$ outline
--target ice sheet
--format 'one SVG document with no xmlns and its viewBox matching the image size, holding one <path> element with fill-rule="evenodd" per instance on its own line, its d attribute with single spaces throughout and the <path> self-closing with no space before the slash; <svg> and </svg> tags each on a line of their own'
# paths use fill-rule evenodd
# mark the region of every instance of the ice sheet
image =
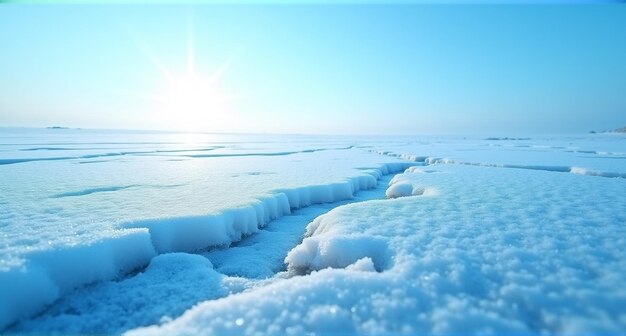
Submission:
<svg viewBox="0 0 626 336">
<path fill-rule="evenodd" d="M 156 331 L 188 333 L 195 328 L 217 332 L 325 332 L 324 325 L 346 332 L 464 332 L 463 326 L 475 331 L 588 332 L 623 330 L 626 318 L 616 307 L 626 303 L 617 283 L 623 282 L 624 257 L 619 251 L 626 211 L 621 195 L 626 194 L 626 137 L 618 134 L 593 134 L 569 136 L 475 136 L 467 137 L 399 136 L 373 137 L 228 135 L 58 129 L 0 129 L 0 289 L 0 329 L 34 314 L 85 285 L 119 278 L 152 262 L 184 262 L 191 272 L 214 279 L 240 274 L 252 279 L 269 277 L 279 269 L 275 260 L 295 242 L 292 236 L 259 234 L 265 225 L 299 208 L 351 199 L 356 192 L 373 188 L 381 175 L 398 172 L 411 165 L 419 165 L 392 179 L 384 201 L 361 203 L 343 207 L 313 221 L 308 230 L 309 237 L 291 251 L 286 260 L 291 275 L 305 275 L 258 284 L 250 293 L 229 296 L 223 288 L 194 298 L 190 291 L 187 304 L 227 295 L 219 304 L 211 301 Z M 212 254 L 218 266 L 191 270 L 202 263 L 193 256 L 154 258 L 166 252 L 196 252 L 218 247 Z M 505 289 L 503 279 L 522 287 L 532 283 L 538 292 L 554 291 L 554 301 L 533 297 L 528 288 Z M 120 288 L 136 288 L 161 276 L 124 279 Z M 238 260 L 257 247 L 272 262 L 261 268 L 258 256 Z M 146 313 L 153 322 L 156 313 L 176 317 L 181 306 Z M 232 307 L 241 303 L 259 311 L 257 320 Z M 246 237 L 265 242 L 251 247 L 229 245 Z M 266 299 L 268 287 L 286 294 L 282 299 Z M 324 299 L 339 297 L 348 289 L 358 296 L 347 301 Z M 126 320 L 116 330 L 141 324 Z M 426 289 L 423 277 L 438 279 Z M 45 332 L 45 323 L 37 323 L 33 331 Z M 422 264 L 426 251 L 434 264 Z M 519 308 L 492 306 L 491 301 Z M 301 324 L 296 323 L 305 316 L 315 316 Z M 581 303 L 564 310 L 573 300 Z M 609 299 L 602 291 L 617 293 Z M 421 311 L 417 319 L 408 311 Z M 290 310 L 294 315 L 286 319 L 283 315 Z M 209 323 L 203 316 L 218 317 Z M 483 322 L 472 325 L 470 317 Z M 529 303 L 518 301 L 530 295 Z M 180 280 L 194 285 L 194 279 Z M 299 297 L 311 297 L 297 304 Z"/>
</svg>

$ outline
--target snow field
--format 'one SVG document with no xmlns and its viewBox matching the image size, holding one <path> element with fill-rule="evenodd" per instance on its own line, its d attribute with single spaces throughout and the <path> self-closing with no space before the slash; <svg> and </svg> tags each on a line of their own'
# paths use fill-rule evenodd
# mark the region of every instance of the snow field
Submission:
<svg viewBox="0 0 626 336">
<path fill-rule="evenodd" d="M 624 179 L 611 179 L 543 171 L 460 166 L 431 166 L 438 174 L 408 173 L 397 176 L 397 183 L 410 183 L 436 189 L 437 193 L 431 196 L 422 195 L 350 204 L 335 209 L 313 221 L 307 229 L 307 237 L 289 253 L 285 261 L 295 273 L 308 275 L 296 276 L 220 300 L 202 303 L 175 320 L 162 325 L 131 331 L 129 335 L 194 334 L 258 334 L 409 333 L 541 333 L 582 334 L 591 333 L 620 334 L 626 327 L 626 291 L 622 285 L 626 280 L 626 255 L 623 247 L 626 242 L 626 200 L 622 197 L 626 188 Z"/>
<path fill-rule="evenodd" d="M 18 320 L 31 316 L 62 296 L 79 287 L 96 282 L 113 279 L 146 265 L 154 255 L 172 252 L 190 252 L 214 246 L 226 246 L 258 231 L 270 221 L 290 213 L 291 209 L 296 209 L 314 204 L 335 202 L 351 198 L 355 192 L 376 187 L 377 178 L 383 175 L 401 171 L 407 167 L 408 163 L 397 162 L 383 165 L 375 169 L 361 170 L 359 174 L 342 182 L 280 190 L 272 194 L 261 197 L 249 206 L 224 210 L 218 213 L 201 216 L 189 216 L 138 221 L 122 224 L 123 230 L 110 233 L 111 238 L 105 238 L 92 243 L 67 247 L 55 247 L 45 250 L 27 253 L 22 256 L 25 261 L 0 273 L 0 286 L 6 294 L 0 297 L 0 329 Z"/>
<path fill-rule="evenodd" d="M 72 130 L 57 142 L 46 135 L 6 137 L 0 144 L 0 332 L 119 333 L 137 326 L 150 326 L 129 333 L 173 334 L 492 333 L 617 334 L 626 329 L 626 298 L 625 205 L 626 150 L 622 136 L 601 135 L 537 138 L 426 138 L 363 139 L 234 139 L 170 143 L 163 134 L 85 134 Z M 390 181 L 383 200 L 348 204 L 315 219 L 321 213 L 352 197 L 357 191 L 371 189 L 382 175 L 405 170 Z M 367 150 L 415 162 L 392 162 Z M 310 221 L 303 241 L 298 240 L 304 220 Z M 208 300 L 183 314 L 186 309 L 203 300 Z M 47 309 L 33 320 L 27 318 Z M 277 228 L 276 223 L 293 226 Z"/>
<path fill-rule="evenodd" d="M 198 256 L 184 253 L 164 254 L 152 259 L 149 267 L 141 272 L 113 281 L 106 281 L 78 289 L 62 297 L 42 314 L 32 319 L 24 321 L 9 329 L 9 333 L 31 333 L 43 332 L 57 334 L 89 334 L 93 333 L 114 334 L 137 327 L 162 323 L 177 317 L 197 303 L 223 297 L 278 281 L 287 275 L 283 261 L 288 251 L 299 243 L 307 223 L 333 208 L 345 204 L 384 197 L 384 187 L 392 177 L 388 175 L 382 177 L 377 188 L 356 193 L 354 198 L 333 203 L 324 203 L 293 210 L 291 214 L 269 222 L 262 230 L 226 247 L 215 247 L 199 254 L 211 261 L 213 268 L 207 267 L 205 262 L 185 262 L 178 259 L 198 260 Z M 168 278 L 153 276 L 153 264 L 159 259 L 163 270 L 172 269 Z M 374 271 L 373 264 L 366 261 L 358 265 L 362 271 Z M 175 254 L 177 258 L 164 258 Z M 213 277 L 217 272 L 220 277 Z"/>
</svg>

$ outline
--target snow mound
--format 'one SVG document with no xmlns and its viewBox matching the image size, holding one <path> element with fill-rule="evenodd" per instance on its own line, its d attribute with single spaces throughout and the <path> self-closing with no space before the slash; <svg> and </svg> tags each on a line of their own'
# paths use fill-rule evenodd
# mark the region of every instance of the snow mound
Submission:
<svg viewBox="0 0 626 336">
<path fill-rule="evenodd" d="M 418 195 L 431 196 L 436 195 L 436 189 L 431 187 L 425 187 L 417 181 L 409 179 L 403 178 L 404 175 L 402 174 L 398 174 L 391 180 L 385 194 L 387 198 L 394 198 L 410 196 L 420 196 Z M 416 174 L 416 171 L 409 168 L 403 174 Z M 421 170 L 417 170 L 418 174 L 426 173 L 425 171 Z"/>
<path fill-rule="evenodd" d="M 415 186 L 411 183 L 403 182 L 393 183 L 386 191 L 387 198 L 393 198 L 409 196 L 416 195 L 422 195 L 424 192 L 424 188 Z"/>
<path fill-rule="evenodd" d="M 297 274 L 301 274 L 326 268 L 343 268 L 352 265 L 361 261 L 360 265 L 356 265 L 352 268 L 360 268 L 366 266 L 365 258 L 370 262 L 376 271 L 380 272 L 390 266 L 391 262 L 391 255 L 387 242 L 384 238 L 367 235 L 353 234 L 351 235 L 333 236 L 317 235 L 313 237 L 305 238 L 302 243 L 290 251 L 285 260 L 289 267 L 289 271 Z"/>
</svg>

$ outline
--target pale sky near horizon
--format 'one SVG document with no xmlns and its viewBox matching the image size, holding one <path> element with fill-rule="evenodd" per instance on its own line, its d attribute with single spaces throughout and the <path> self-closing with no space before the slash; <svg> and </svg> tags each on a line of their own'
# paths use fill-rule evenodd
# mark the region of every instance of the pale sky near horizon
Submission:
<svg viewBox="0 0 626 336">
<path fill-rule="evenodd" d="M 566 133 L 613 129 L 626 125 L 626 4 L 568 5 L 393 5 L 264 6 L 170 5 L 48 5 L 0 4 L 0 126 L 59 126 L 95 128 L 154 129 L 188 131 L 278 133 L 387 134 L 436 133 Z"/>
</svg>

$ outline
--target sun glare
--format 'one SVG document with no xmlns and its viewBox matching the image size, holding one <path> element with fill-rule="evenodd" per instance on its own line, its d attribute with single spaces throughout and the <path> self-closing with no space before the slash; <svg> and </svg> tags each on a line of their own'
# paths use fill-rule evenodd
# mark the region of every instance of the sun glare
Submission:
<svg viewBox="0 0 626 336">
<path fill-rule="evenodd" d="M 150 59 L 156 67 L 163 75 L 163 81 L 158 92 L 147 95 L 155 104 L 151 114 L 151 118 L 154 124 L 166 128 L 185 131 L 213 131 L 222 132 L 230 130 L 237 122 L 233 109 L 228 109 L 227 103 L 235 98 L 235 95 L 225 93 L 219 86 L 219 81 L 230 65 L 230 60 L 224 63 L 210 75 L 206 75 L 196 69 L 196 61 L 197 57 L 195 54 L 192 28 L 188 31 L 187 69 L 177 76 L 167 67 L 151 52 L 147 52 Z"/>
<path fill-rule="evenodd" d="M 161 104 L 161 109 L 166 113 L 178 117 L 183 124 L 197 128 L 201 128 L 211 122 L 218 122 L 217 117 L 225 113 L 224 104 L 229 97 L 222 93 L 215 83 L 208 78 L 200 77 L 193 74 L 176 78 L 172 78 L 167 82 L 163 91 L 159 96 Z"/>
<path fill-rule="evenodd" d="M 164 98 L 165 103 L 173 105 L 173 107 L 179 108 L 183 110 L 197 110 L 212 109 L 217 101 L 217 95 L 212 85 L 202 78 L 198 78 L 192 75 L 179 78 L 173 79 L 168 83 L 168 87 L 164 93 L 163 100 Z"/>
</svg>

